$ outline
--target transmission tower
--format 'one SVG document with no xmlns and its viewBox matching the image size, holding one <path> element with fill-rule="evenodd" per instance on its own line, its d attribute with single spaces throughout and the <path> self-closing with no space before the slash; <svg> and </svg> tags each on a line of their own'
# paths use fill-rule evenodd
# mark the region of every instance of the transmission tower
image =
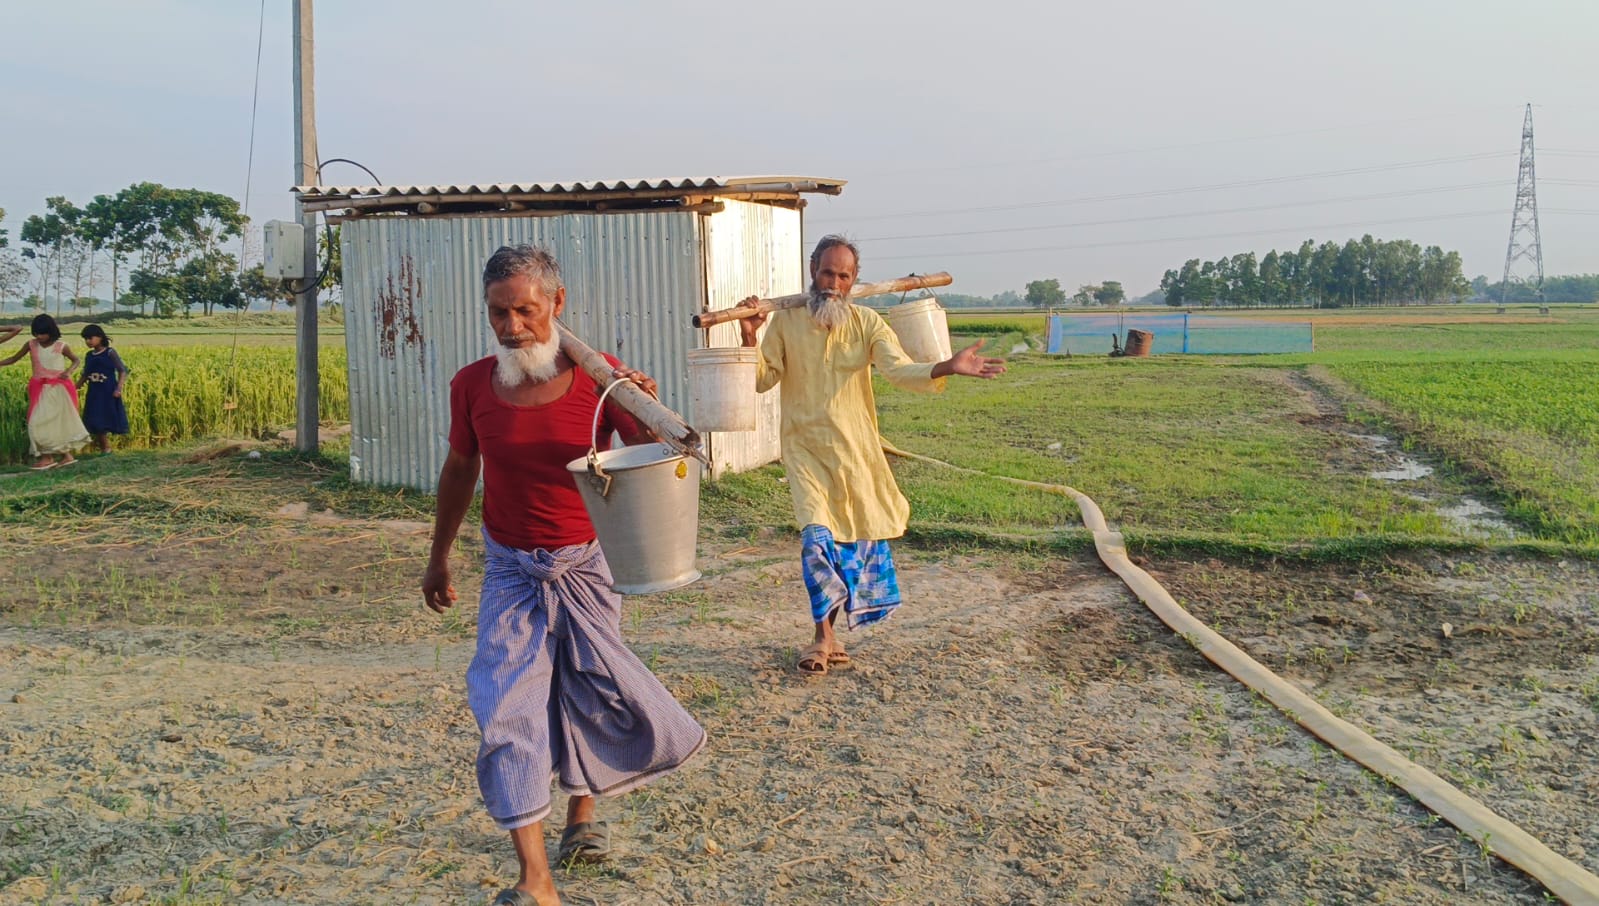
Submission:
<svg viewBox="0 0 1599 906">
<path fill-rule="evenodd" d="M 1537 210 L 1532 107 L 1530 102 L 1526 108 L 1521 144 L 1517 190 L 1502 282 L 1500 304 L 1505 303 L 1512 279 L 1532 284 L 1541 304 L 1543 300 L 1543 266 Z M 1527 273 L 1527 266 L 1517 267 L 1518 262 L 1530 262 L 1531 274 Z"/>
</svg>

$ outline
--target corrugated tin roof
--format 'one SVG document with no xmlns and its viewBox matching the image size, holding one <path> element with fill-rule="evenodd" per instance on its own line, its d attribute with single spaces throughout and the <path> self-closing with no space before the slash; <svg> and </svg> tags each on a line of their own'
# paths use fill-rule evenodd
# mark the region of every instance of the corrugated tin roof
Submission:
<svg viewBox="0 0 1599 906">
<path fill-rule="evenodd" d="M 681 191 L 688 194 L 765 193 L 790 193 L 815 192 L 838 194 L 847 180 L 805 176 L 753 176 L 731 177 L 711 176 L 569 181 L 565 182 L 409 185 L 322 185 L 296 186 L 291 190 L 305 198 L 392 198 L 397 199 L 462 195 L 495 195 L 535 197 L 542 195 L 574 195 L 597 192 L 607 193 Z"/>
</svg>

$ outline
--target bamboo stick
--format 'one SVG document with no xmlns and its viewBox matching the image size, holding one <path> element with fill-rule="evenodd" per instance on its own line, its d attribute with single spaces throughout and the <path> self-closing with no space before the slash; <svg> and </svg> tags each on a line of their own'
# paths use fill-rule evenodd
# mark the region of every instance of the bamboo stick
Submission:
<svg viewBox="0 0 1599 906">
<path fill-rule="evenodd" d="M 811 296 L 808 292 L 761 300 L 753 310 L 736 307 L 701 313 L 693 316 L 692 323 L 695 328 L 706 328 L 730 321 L 778 310 L 800 307 L 808 302 Z M 907 276 L 879 282 L 858 285 L 852 289 L 851 299 L 946 285 L 952 284 L 953 279 L 948 272 L 938 272 L 932 274 Z"/>
<path fill-rule="evenodd" d="M 636 418 L 665 443 L 710 466 L 709 460 L 703 449 L 702 436 L 676 413 L 629 381 L 612 390 L 612 396 L 620 406 Z M 560 350 L 603 388 L 615 380 L 612 365 L 600 354 L 581 341 L 564 326 L 557 322 Z"/>
</svg>

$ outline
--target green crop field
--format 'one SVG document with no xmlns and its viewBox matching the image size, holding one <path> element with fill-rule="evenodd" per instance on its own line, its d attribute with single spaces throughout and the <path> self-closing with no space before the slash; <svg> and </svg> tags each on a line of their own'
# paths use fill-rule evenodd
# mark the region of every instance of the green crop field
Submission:
<svg viewBox="0 0 1599 906">
<path fill-rule="evenodd" d="M 994 354 L 1011 356 L 1011 372 L 995 382 L 952 381 L 942 401 L 913 396 L 878 383 L 882 433 L 907 450 L 986 472 L 1077 487 L 1094 498 L 1134 544 L 1217 550 L 1327 552 L 1479 543 L 1478 535 L 1440 513 L 1440 504 L 1467 492 L 1502 507 L 1519 544 L 1599 551 L 1599 389 L 1590 377 L 1599 363 L 1599 310 L 1569 306 L 1553 315 L 1449 307 L 1316 313 L 1318 352 L 1293 356 L 1163 357 L 1143 360 L 1010 354 L 1019 331 L 1035 337 L 1044 327 L 1042 315 L 955 315 L 950 322 L 958 340 L 987 339 Z M 995 533 L 1049 543 L 1084 543 L 1073 506 L 1058 497 L 913 462 L 895 463 L 914 513 L 913 530 L 932 534 Z M 1424 496 L 1406 483 L 1381 480 L 1346 464 L 1370 457 L 1361 433 L 1384 434 L 1430 458 L 1445 475 Z M 775 491 L 780 470 L 774 467 L 724 482 L 709 504 L 761 507 Z M 1341 392 L 1321 401 L 1335 409 L 1345 428 L 1331 431 L 1307 395 L 1322 382 Z"/>
<path fill-rule="evenodd" d="M 886 438 L 908 450 L 990 473 L 1072 486 L 1094 497 L 1135 546 L 1172 546 L 1215 551 L 1339 551 L 1480 544 L 1483 539 L 1440 513 L 1440 505 L 1468 492 L 1500 507 L 1515 535 L 1492 542 L 1599 551 L 1599 391 L 1589 377 L 1599 363 L 1599 309 L 1569 307 L 1548 315 L 1449 308 L 1317 312 L 1317 352 L 1290 356 L 1167 357 L 1139 360 L 1049 356 L 1038 352 L 1044 317 L 1034 314 L 952 315 L 957 344 L 982 340 L 990 353 L 1010 358 L 1011 372 L 996 382 L 954 380 L 940 399 L 903 393 L 880 384 L 881 427 Z M 293 423 L 293 333 L 282 315 L 240 328 L 229 322 L 121 325 L 113 336 L 135 373 L 127 396 L 135 431 L 128 446 L 156 446 L 212 436 L 262 437 Z M 937 536 L 1010 536 L 1038 544 L 1083 544 L 1074 507 L 1059 497 L 909 461 L 895 464 L 914 511 L 912 531 Z M 707 521 L 735 526 L 788 523 L 781 466 L 772 466 L 707 486 Z M 1428 492 L 1370 476 L 1360 433 L 1383 434 L 1439 466 L 1441 475 Z M 27 366 L 19 364 L 0 375 L 0 462 L 21 463 L 27 454 L 22 400 Z M 323 421 L 348 419 L 341 325 L 323 325 Z M 1328 428 L 1328 405 L 1342 427 Z M 336 448 L 328 462 L 342 468 Z"/>
<path fill-rule="evenodd" d="M 131 372 L 124 394 L 131 434 L 119 444 L 133 448 L 152 447 L 212 436 L 261 437 L 295 422 L 294 350 L 291 345 L 241 345 L 235 354 L 231 346 L 218 342 L 200 346 L 145 346 L 117 337 L 113 341 Z M 0 462 L 20 463 L 27 459 L 28 443 L 25 417 L 28 370 L 26 360 L 0 372 Z M 325 346 L 320 353 L 320 419 L 335 422 L 348 420 L 349 403 L 343 346 Z"/>
</svg>

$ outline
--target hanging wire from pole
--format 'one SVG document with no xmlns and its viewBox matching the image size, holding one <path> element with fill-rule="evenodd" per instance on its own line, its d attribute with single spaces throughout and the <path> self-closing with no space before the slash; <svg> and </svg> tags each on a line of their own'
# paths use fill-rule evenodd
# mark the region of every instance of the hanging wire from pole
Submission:
<svg viewBox="0 0 1599 906">
<path fill-rule="evenodd" d="M 382 185 L 381 181 L 370 168 L 352 159 L 340 157 L 336 157 L 320 161 L 316 166 L 316 177 L 318 185 L 322 185 L 322 169 L 329 164 L 342 163 L 354 166 L 365 172 L 373 181 L 374 185 Z M 323 214 L 323 227 L 325 240 L 328 247 L 327 261 L 315 278 L 312 285 L 319 288 L 322 281 L 330 271 L 333 263 L 333 241 L 332 228 Z"/>
<path fill-rule="evenodd" d="M 258 18 L 258 42 L 254 76 L 245 186 L 242 212 L 247 222 L 253 176 L 253 154 L 257 121 L 261 64 L 264 41 L 264 20 L 266 0 L 261 0 Z M 224 411 L 236 410 L 238 406 L 237 395 L 237 358 L 239 329 L 248 300 L 244 299 L 236 311 L 229 365 L 228 393 L 223 405 Z M 236 264 L 236 280 L 240 280 L 244 273 L 244 261 L 247 249 L 248 225 L 241 233 L 240 251 Z"/>
</svg>

